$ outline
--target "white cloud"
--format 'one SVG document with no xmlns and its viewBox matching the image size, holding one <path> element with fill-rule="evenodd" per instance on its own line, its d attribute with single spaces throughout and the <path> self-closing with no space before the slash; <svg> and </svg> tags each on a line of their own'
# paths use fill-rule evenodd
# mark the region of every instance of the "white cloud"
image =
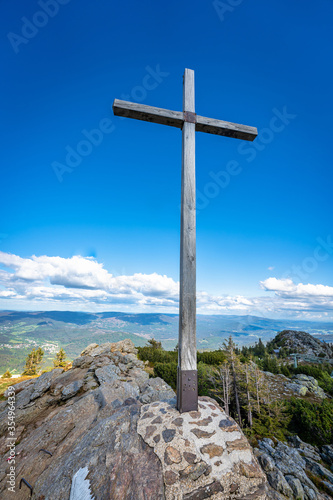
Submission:
<svg viewBox="0 0 333 500">
<path fill-rule="evenodd" d="M 51 284 L 57 285 L 61 285 L 72 288 L 105 288 L 113 277 L 103 267 L 103 265 L 90 258 L 84 258 L 80 256 L 75 256 L 68 259 L 57 257 L 42 256 L 38 257 L 34 256 L 24 259 L 15 255 L 0 252 L 0 263 L 14 270 L 16 278 L 29 281 L 41 281 L 45 279 L 49 279 Z"/>
<path fill-rule="evenodd" d="M 273 301 L 275 310 L 278 310 L 281 317 L 291 316 L 295 314 L 297 318 L 302 317 L 305 319 L 328 319 L 333 317 L 333 287 L 320 284 L 306 284 L 300 283 L 296 284 L 290 279 L 285 279 L 269 278 L 259 283 L 261 287 L 264 291 L 276 292 Z"/>
<path fill-rule="evenodd" d="M 274 270 L 274 266 L 269 266 L 268 269 L 269 271 L 273 271 Z"/>
<path fill-rule="evenodd" d="M 0 291 L 0 297 L 8 298 L 11 297 L 15 297 L 16 295 L 16 293 L 12 291 Z"/>
<path fill-rule="evenodd" d="M 0 263 L 12 270 L 12 272 L 0 270 L 0 284 L 7 290 L 0 293 L 0 297 L 10 297 L 14 298 L 23 297 L 27 300 L 78 301 L 96 303 L 127 303 L 138 304 L 142 306 L 149 305 L 171 306 L 177 304 L 179 284 L 169 277 L 154 273 L 149 275 L 140 273 L 129 276 L 114 276 L 105 269 L 102 264 L 91 258 L 76 256 L 69 258 L 42 256 L 38 257 L 24 258 L 11 254 L 0 252 Z"/>
<path fill-rule="evenodd" d="M 11 254 L 0 252 L 0 263 L 8 269 L 0 269 L 0 304 L 3 308 L 30 309 L 45 309 L 50 308 L 78 310 L 103 310 L 154 311 L 178 312 L 179 283 L 165 275 L 136 273 L 132 275 L 113 276 L 97 259 L 75 256 L 70 258 L 42 256 L 34 256 L 26 258 Z M 248 314 L 267 317 L 318 318 L 330 319 L 333 315 L 333 287 L 317 284 L 296 284 L 290 279 L 279 279 L 271 277 L 259 283 L 265 295 L 257 297 L 247 297 L 240 295 L 212 295 L 204 291 L 197 291 L 197 312 L 204 314 Z M 274 296 L 266 292 L 274 292 Z"/>
<path fill-rule="evenodd" d="M 289 297 L 333 297 L 333 287 L 331 287 L 319 284 L 320 285 L 306 284 L 300 283 L 295 285 L 291 279 L 286 279 L 268 278 L 267 280 L 260 282 L 260 286 L 265 290 L 270 291 L 274 291 L 282 296 Z"/>
</svg>

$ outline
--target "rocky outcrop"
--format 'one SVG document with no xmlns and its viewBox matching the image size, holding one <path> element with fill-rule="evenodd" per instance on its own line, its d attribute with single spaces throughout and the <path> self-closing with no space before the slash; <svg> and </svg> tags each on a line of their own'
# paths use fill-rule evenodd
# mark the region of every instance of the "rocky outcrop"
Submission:
<svg viewBox="0 0 333 500">
<path fill-rule="evenodd" d="M 315 356 L 329 359 L 333 357 L 333 349 L 331 345 L 322 341 L 307 333 L 302 331 L 284 330 L 275 337 L 272 342 L 276 348 L 283 347 L 293 350 L 291 352 L 303 354 L 307 356 Z"/>
<path fill-rule="evenodd" d="M 32 500 L 145 500 L 180 499 L 184 500 L 225 499 L 261 500 L 265 499 L 265 478 L 247 441 L 235 422 L 224 414 L 215 401 L 203 398 L 197 413 L 180 414 L 175 410 L 175 392 L 162 380 L 149 378 L 141 361 L 137 359 L 135 347 L 130 340 L 115 344 L 89 345 L 73 363 L 73 367 L 67 371 L 57 369 L 17 385 L 15 406 L 16 426 L 15 436 L 16 500 L 25 500 L 29 495 L 29 489 L 23 484 L 19 490 L 19 482 L 23 477 L 33 488 Z M 1 452 L 0 483 L 0 497 L 5 500 L 13 498 L 13 493 L 7 490 L 7 475 L 9 471 L 7 440 L 8 436 L 7 402 L 0 402 L 0 448 Z"/>
<path fill-rule="evenodd" d="M 333 472 L 333 445 L 325 445 L 321 447 L 321 451 L 320 453 L 321 457 L 326 463 L 330 464 L 330 467 Z"/>
<path fill-rule="evenodd" d="M 259 442 L 259 447 L 254 450 L 257 457 L 262 468 L 265 472 L 269 483 L 269 488 L 268 497 L 277 500 L 283 500 L 287 499 L 302 500 L 330 500 L 333 496 L 333 472 L 320 463 L 323 457 L 328 467 L 332 467 L 333 450 L 333 446 L 323 446 L 320 450 L 300 440 L 297 435 L 288 439 L 288 444 L 279 441 L 266 438 Z M 321 488 L 320 492 L 317 486 Z"/>
<path fill-rule="evenodd" d="M 288 399 L 292 397 L 296 397 L 301 398 L 311 396 L 311 401 L 320 404 L 322 400 L 327 397 L 322 388 L 318 385 L 318 381 L 314 378 L 303 374 L 296 375 L 289 378 L 281 374 L 275 374 L 265 371 L 263 373 L 265 382 L 269 390 L 270 399 L 275 400 Z"/>
<path fill-rule="evenodd" d="M 322 399 L 326 398 L 325 392 L 323 390 L 318 384 L 318 381 L 313 377 L 302 374 L 298 374 L 291 377 L 291 382 L 288 387 L 299 395 L 304 396 L 309 392 L 314 394 Z"/>
</svg>

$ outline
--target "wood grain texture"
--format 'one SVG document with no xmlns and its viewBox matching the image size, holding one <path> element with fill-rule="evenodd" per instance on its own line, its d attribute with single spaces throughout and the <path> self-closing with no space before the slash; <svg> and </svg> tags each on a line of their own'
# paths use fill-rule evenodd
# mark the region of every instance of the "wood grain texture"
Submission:
<svg viewBox="0 0 333 500">
<path fill-rule="evenodd" d="M 213 119 L 197 115 L 196 131 L 219 135 L 234 138 L 250 141 L 253 141 L 257 137 L 258 133 L 257 128 L 225 121 Z"/>
<path fill-rule="evenodd" d="M 197 365 L 196 360 L 196 206 L 195 163 L 195 129 L 196 125 L 185 121 L 182 132 L 182 155 L 181 230 L 180 271 L 180 300 L 179 323 L 179 339 L 178 362 L 180 370 L 196 370 Z M 195 112 L 194 91 L 194 72 L 190 70 L 185 70 L 184 80 L 183 99 L 184 111 Z"/>
<path fill-rule="evenodd" d="M 183 112 L 174 111 L 115 99 L 113 105 L 113 111 L 116 116 L 126 117 L 175 127 L 182 129 L 184 121 L 184 116 Z M 248 126 L 225 121 L 221 120 L 213 119 L 197 115 L 196 119 L 197 121 L 195 129 L 197 131 L 234 138 L 251 141 L 255 139 L 258 133 L 256 128 Z M 191 109 L 184 109 L 184 111 L 190 111 L 194 113 L 194 83 L 194 75 L 192 80 L 192 75 L 190 72 L 189 77 L 192 82 L 189 92 L 191 94 L 184 105 Z"/>
<path fill-rule="evenodd" d="M 116 116 L 120 116 L 156 123 L 176 127 L 181 129 L 183 125 L 183 113 L 145 105 L 115 99 L 113 105 L 113 111 Z"/>
<path fill-rule="evenodd" d="M 189 69 L 185 69 L 183 80 L 183 111 L 187 111 L 195 113 L 195 96 L 194 75 L 194 71 Z"/>
</svg>

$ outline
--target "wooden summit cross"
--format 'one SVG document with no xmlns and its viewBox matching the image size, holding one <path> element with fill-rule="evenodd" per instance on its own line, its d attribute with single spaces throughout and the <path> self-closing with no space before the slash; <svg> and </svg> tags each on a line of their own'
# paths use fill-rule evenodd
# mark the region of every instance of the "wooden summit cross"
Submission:
<svg viewBox="0 0 333 500">
<path fill-rule="evenodd" d="M 255 139 L 257 135 L 256 128 L 204 117 L 195 114 L 194 70 L 185 69 L 183 84 L 183 112 L 173 111 L 115 99 L 113 105 L 114 115 L 172 126 L 182 129 L 182 166 L 181 189 L 181 229 L 179 327 L 177 387 L 177 407 L 180 412 L 197 410 L 198 404 L 196 348 L 196 200 L 195 177 L 195 132 L 198 131 L 251 141 Z"/>
</svg>

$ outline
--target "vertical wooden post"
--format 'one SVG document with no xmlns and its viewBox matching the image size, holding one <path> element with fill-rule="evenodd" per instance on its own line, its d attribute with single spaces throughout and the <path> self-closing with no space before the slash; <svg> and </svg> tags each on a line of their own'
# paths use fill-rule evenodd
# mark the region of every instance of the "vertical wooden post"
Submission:
<svg viewBox="0 0 333 500">
<path fill-rule="evenodd" d="M 181 238 L 180 261 L 180 293 L 179 316 L 179 339 L 177 385 L 177 409 L 182 412 L 197 410 L 198 404 L 197 375 L 196 348 L 196 198 L 195 175 L 195 104 L 194 71 L 186 69 L 184 74 L 183 93 L 183 101 L 184 123 L 182 131 L 182 166 L 181 199 Z"/>
<path fill-rule="evenodd" d="M 196 200 L 195 177 L 195 131 L 199 131 L 229 137 L 253 141 L 258 133 L 256 128 L 195 115 L 195 103 L 194 70 L 185 69 L 183 88 L 183 112 L 179 112 L 115 99 L 113 109 L 115 115 L 182 128 L 182 173 L 181 196 L 181 238 L 180 261 L 180 290 L 179 313 L 179 343 L 177 381 L 177 407 L 180 412 L 196 410 L 198 406 L 198 395 L 196 349 Z"/>
</svg>

